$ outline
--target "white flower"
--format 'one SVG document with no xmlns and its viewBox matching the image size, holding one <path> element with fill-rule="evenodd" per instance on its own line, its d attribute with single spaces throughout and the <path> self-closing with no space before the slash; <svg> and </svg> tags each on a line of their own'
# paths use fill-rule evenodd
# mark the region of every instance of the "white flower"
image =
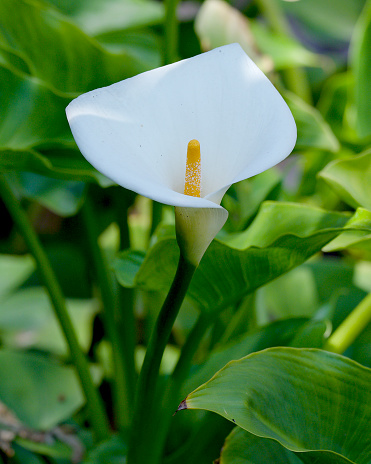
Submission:
<svg viewBox="0 0 371 464">
<path fill-rule="evenodd" d="M 232 184 L 255 175 L 275 165 L 289 155 L 296 142 L 296 126 L 290 111 L 277 90 L 237 44 L 231 44 L 186 60 L 156 69 L 107 87 L 89 92 L 72 101 L 66 111 L 73 135 L 82 153 L 95 168 L 120 185 L 159 202 L 176 206 L 178 237 L 185 247 L 199 248 L 195 260 L 199 260 L 209 244 L 226 220 L 228 214 L 220 205 L 222 197 Z M 200 197 L 184 194 L 188 143 L 195 139 L 200 143 L 201 163 Z M 196 228 L 190 233 L 189 227 Z"/>
</svg>

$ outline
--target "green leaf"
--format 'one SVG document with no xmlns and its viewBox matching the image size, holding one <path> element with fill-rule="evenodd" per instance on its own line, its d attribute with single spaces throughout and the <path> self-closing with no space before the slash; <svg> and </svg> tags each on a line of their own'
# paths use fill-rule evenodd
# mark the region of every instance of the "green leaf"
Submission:
<svg viewBox="0 0 371 464">
<path fill-rule="evenodd" d="M 286 203 L 265 202 L 249 229 L 223 242 L 214 240 L 205 254 L 195 274 L 188 293 L 193 302 L 203 310 L 211 313 L 219 311 L 238 302 L 242 297 L 300 264 L 317 252 L 327 243 L 341 232 L 348 218 L 346 215 L 324 211 L 313 207 Z M 144 260 L 142 255 L 128 251 L 121 254 L 115 265 L 116 274 L 121 284 L 149 290 L 163 290 L 167 291 L 174 276 L 179 253 L 175 238 L 165 235 L 164 239 L 159 239 L 150 250 Z"/>
<path fill-rule="evenodd" d="M 126 464 L 126 459 L 127 447 L 120 437 L 114 436 L 109 440 L 101 444 L 89 453 L 85 460 L 84 458 L 83 464 Z"/>
<path fill-rule="evenodd" d="M 371 262 L 361 261 L 359 261 L 355 266 L 354 277 L 354 281 L 357 286 L 362 289 L 366 292 L 370 293 L 371 291 Z"/>
<path fill-rule="evenodd" d="M 364 0 L 338 0 L 335 2 L 332 0 L 318 0 L 291 2 L 281 0 L 280 3 L 288 15 L 298 20 L 307 27 L 307 31 L 316 37 L 320 36 L 327 41 L 327 45 L 332 44 L 335 39 L 344 42 L 348 42 L 353 32 L 356 22 L 364 4 Z"/>
<path fill-rule="evenodd" d="M 260 65 L 261 61 L 257 53 L 253 35 L 250 29 L 250 22 L 239 10 L 223 0 L 211 0 L 203 2 L 199 10 L 195 19 L 195 31 L 204 50 L 208 50 L 232 43 L 239 43 L 251 59 Z"/>
<path fill-rule="evenodd" d="M 71 2 L 73 5 L 73 10 L 64 7 L 64 12 L 70 15 L 76 24 L 89 35 L 95 36 L 103 33 L 121 30 L 130 29 L 152 25 L 159 24 L 164 20 L 164 5 L 152 0 L 85 0 L 81 0 L 78 2 Z M 60 0 L 48 0 L 58 7 L 62 6 Z"/>
<path fill-rule="evenodd" d="M 27 0 L 2 0 L 0 4 L 0 43 L 8 47 L 16 53 L 25 57 L 33 75 L 62 92 L 82 92 L 113 83 L 134 75 L 149 69 L 147 65 L 128 52 L 113 53 L 105 48 L 97 41 L 83 33 L 78 27 L 52 7 L 37 1 Z"/>
<path fill-rule="evenodd" d="M 223 198 L 222 203 L 223 207 L 228 210 L 229 214 L 227 225 L 231 226 L 232 232 L 245 229 L 247 224 L 251 221 L 258 211 L 261 204 L 264 200 L 274 200 L 278 194 L 281 181 L 281 175 L 276 168 L 271 168 L 252 178 L 235 184 L 231 187 Z"/>
<path fill-rule="evenodd" d="M 339 150 L 340 146 L 338 141 L 332 131 L 330 127 L 318 111 L 313 107 L 309 105 L 297 96 L 289 92 L 285 92 L 284 97 L 294 117 L 297 126 L 298 136 L 296 146 L 297 149 L 310 148 L 315 148 L 329 150 L 335 152 Z"/>
<path fill-rule="evenodd" d="M 341 140 L 354 138 L 352 129 L 348 127 L 346 115 L 346 110 L 348 103 L 349 94 L 354 85 L 354 79 L 350 72 L 346 72 L 344 73 L 338 73 L 333 75 L 324 83 L 317 106 L 318 109 L 329 124 L 336 135 Z"/>
<path fill-rule="evenodd" d="M 82 204 L 85 186 L 83 182 L 58 180 L 32 173 L 27 172 L 11 173 L 6 176 L 8 181 L 13 188 L 16 187 L 17 192 L 23 197 L 36 201 L 49 210 L 60 216 L 65 217 L 71 216 L 76 214 Z"/>
<path fill-rule="evenodd" d="M 65 443 L 58 441 L 50 440 L 50 438 L 45 440 L 47 442 L 40 442 L 32 441 L 29 439 L 25 439 L 19 437 L 15 439 L 15 443 L 21 446 L 25 449 L 45 456 L 49 456 L 54 458 L 65 459 L 71 460 L 73 452 L 71 448 Z M 48 441 L 52 441 L 52 443 L 48 443 Z"/>
<path fill-rule="evenodd" d="M 30 287 L 18 291 L 2 301 L 0 308 L 0 327 L 3 342 L 8 346 L 20 348 L 31 347 L 50 351 L 59 355 L 68 355 L 68 347 L 59 325 L 55 318 L 48 296 L 43 287 Z M 93 320 L 98 310 L 98 306 L 95 300 L 67 300 L 69 314 L 76 331 L 81 348 L 85 351 L 89 349 L 92 337 Z"/>
<path fill-rule="evenodd" d="M 328 164 L 319 174 L 338 194 L 342 200 L 355 208 L 361 206 L 371 211 L 371 150 L 359 155 L 351 158 L 336 160 Z"/>
<path fill-rule="evenodd" d="M 363 11 L 355 28 L 352 43 L 351 60 L 355 78 L 354 91 L 356 115 L 356 130 L 360 138 L 369 137 L 371 134 L 371 106 L 369 103 L 371 72 L 371 56 L 370 52 L 371 44 L 371 1 L 367 1 Z"/>
<path fill-rule="evenodd" d="M 101 187 L 106 187 L 114 185 L 112 181 L 103 175 L 90 165 L 77 149 L 59 148 L 55 148 L 51 149 L 42 149 L 41 154 L 48 164 L 32 170 L 40 174 L 60 179 L 72 180 L 89 182 L 96 181 Z"/>
<path fill-rule="evenodd" d="M 160 48 L 161 41 L 151 30 L 117 30 L 119 31 L 106 32 L 95 37 L 102 45 L 113 53 L 127 53 L 136 58 L 139 62 L 144 63 L 150 69 L 158 67 L 161 65 Z M 161 6 L 161 4 L 157 3 L 155 4 Z"/>
<path fill-rule="evenodd" d="M 257 436 L 274 439 L 290 450 L 298 452 L 314 452 L 321 462 L 342 463 L 346 462 L 342 457 L 358 464 L 369 464 L 371 445 L 369 430 L 371 415 L 371 370 L 341 356 L 315 349 L 272 348 L 229 363 L 210 380 L 189 395 L 178 409 L 203 409 L 215 412 Z"/>
<path fill-rule="evenodd" d="M 0 375 L 1 379 L 0 388 L 0 400 L 10 409 L 14 412 L 19 419 L 31 428 L 46 430 L 54 427 L 59 423 L 66 420 L 82 406 L 84 401 L 76 374 L 73 368 L 62 366 L 42 356 L 34 354 L 0 350 Z"/>
<path fill-rule="evenodd" d="M 43 144 L 58 143 L 72 143 L 72 137 L 65 114 L 65 108 L 71 99 L 60 96 L 51 91 L 46 85 L 35 79 L 15 72 L 0 64 L 0 81 L 1 85 L 0 100 L 0 110 L 1 114 L 0 125 L 0 149 L 7 150 L 9 156 L 10 150 L 23 150 Z"/>
<path fill-rule="evenodd" d="M 292 452 L 283 447 L 276 441 L 261 438 L 251 434 L 239 427 L 235 427 L 226 440 L 222 449 L 219 464 L 260 464 L 264 463 L 285 464 L 302 464 L 302 461 Z"/>
<path fill-rule="evenodd" d="M 325 64 L 329 64 L 325 56 L 321 56 L 314 53 L 305 48 L 301 43 L 292 37 L 275 34 L 265 27 L 264 27 L 260 21 L 250 21 L 250 26 L 258 47 L 262 53 L 266 55 L 273 60 L 274 69 L 279 70 L 295 67 L 299 67 L 303 66 L 310 67 L 320 67 Z"/>
<path fill-rule="evenodd" d="M 279 318 L 312 316 L 317 309 L 318 305 L 315 282 L 312 272 L 306 267 L 301 266 L 293 270 L 269 283 L 258 291 L 257 302 L 257 317 L 264 322 L 263 315 L 265 315 L 267 321 Z"/>
<path fill-rule="evenodd" d="M 327 59 L 307 50 L 294 38 L 273 33 L 256 21 L 249 19 L 236 8 L 230 5 L 225 0 L 210 0 L 203 3 L 196 17 L 195 24 L 195 30 L 204 49 L 210 49 L 237 42 L 264 72 L 271 71 L 272 67 L 277 70 L 300 66 L 321 66 Z"/>
<path fill-rule="evenodd" d="M 323 250 L 327 252 L 337 251 L 346 249 L 349 250 L 357 251 L 358 256 L 362 256 L 362 251 L 367 252 L 371 252 L 371 211 L 359 207 L 356 212 L 346 225 L 344 229 L 353 229 L 346 231 L 346 230 L 324 247 Z M 358 227 L 362 230 L 355 230 L 354 231 L 354 226 Z"/>
<path fill-rule="evenodd" d="M 290 343 L 290 346 L 298 348 L 322 348 L 331 329 L 331 323 L 327 320 L 320 320 L 312 319 L 307 322 L 301 327 L 300 327 Z"/>
<path fill-rule="evenodd" d="M 21 256 L 5 255 L 0 255 L 0 299 L 9 294 L 27 280 L 35 269 L 35 263 L 30 255 Z"/>
</svg>

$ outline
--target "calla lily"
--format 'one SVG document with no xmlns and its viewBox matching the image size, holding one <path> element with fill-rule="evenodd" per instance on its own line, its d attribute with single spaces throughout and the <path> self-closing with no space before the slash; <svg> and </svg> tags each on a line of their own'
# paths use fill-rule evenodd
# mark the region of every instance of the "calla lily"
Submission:
<svg viewBox="0 0 371 464">
<path fill-rule="evenodd" d="M 272 84 L 237 44 L 231 44 L 188 59 L 141 74 L 105 88 L 95 90 L 85 94 L 72 101 L 66 111 L 73 135 L 82 153 L 95 168 L 120 185 L 159 202 L 176 206 L 176 226 L 179 245 L 186 258 L 197 264 L 211 241 L 226 221 L 228 213 L 220 205 L 222 197 L 232 184 L 255 175 L 275 165 L 290 154 L 296 142 L 296 126 L 290 111 L 282 98 Z M 186 171 L 191 163 L 187 158 L 187 148 L 190 141 L 199 141 L 201 160 L 197 165 L 198 187 L 196 192 L 185 190 Z"/>
</svg>

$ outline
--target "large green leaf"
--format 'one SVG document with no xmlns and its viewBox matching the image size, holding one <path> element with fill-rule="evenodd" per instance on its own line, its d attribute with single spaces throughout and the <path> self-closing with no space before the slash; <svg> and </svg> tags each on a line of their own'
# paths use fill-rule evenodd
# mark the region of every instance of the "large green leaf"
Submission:
<svg viewBox="0 0 371 464">
<path fill-rule="evenodd" d="M 56 89 L 63 92 L 82 92 L 106 85 L 134 75 L 148 69 L 145 63 L 138 60 L 136 56 L 128 51 L 122 51 L 115 53 L 104 48 L 100 43 L 83 33 L 78 27 L 52 7 L 36 0 L 1 0 L 0 5 L 0 55 L 2 48 L 7 47 L 24 57 L 33 75 L 46 82 Z"/>
<path fill-rule="evenodd" d="M 236 426 L 232 431 L 227 438 L 221 452 L 220 460 L 217 464 L 266 464 L 270 463 L 281 464 L 316 464 L 349 464 L 352 462 L 337 454 L 325 452 L 295 453 L 290 451 L 282 446 L 276 441 L 264 438 L 258 437 Z"/>
<path fill-rule="evenodd" d="M 0 98 L 0 110 L 1 114 L 0 125 L 0 146 L 1 150 L 19 150 L 46 144 L 67 143 L 72 144 L 72 137 L 65 114 L 65 108 L 71 99 L 56 94 L 40 81 L 0 64 L 0 83 L 1 87 Z"/>
<path fill-rule="evenodd" d="M 265 202 L 251 226 L 246 231 L 223 242 L 215 240 L 210 246 L 199 266 L 190 287 L 188 295 L 196 305 L 208 312 L 215 312 L 238 302 L 242 297 L 300 264 L 317 252 L 327 243 L 342 231 L 348 217 L 339 213 L 327 212 L 313 207 L 287 203 Z M 127 251 L 122 253 L 115 264 L 116 273 L 121 285 L 151 290 L 168 290 L 170 284 L 174 275 L 179 253 L 175 238 L 165 234 L 150 250 L 146 257 L 142 253 Z"/>
<path fill-rule="evenodd" d="M 30 427 L 45 430 L 55 427 L 59 423 L 66 420 L 83 405 L 84 401 L 78 380 L 73 368 L 65 367 L 40 355 L 0 350 L 0 400 L 13 411 L 20 420 Z"/>
<path fill-rule="evenodd" d="M 292 452 L 283 447 L 276 441 L 261 438 L 249 433 L 240 427 L 235 427 L 228 437 L 222 449 L 219 464 L 266 464 L 270 463 L 279 464 L 302 464 L 302 461 Z"/>
<path fill-rule="evenodd" d="M 327 165 L 318 175 L 329 183 L 344 201 L 355 208 L 361 206 L 371 211 L 371 150 L 359 155 L 351 158 L 336 160 Z"/>
<path fill-rule="evenodd" d="M 31 171 L 57 178 L 90 181 L 95 180 L 105 187 L 113 183 L 96 171 L 81 155 L 75 147 L 65 114 L 65 108 L 71 99 L 55 93 L 46 85 L 39 80 L 21 73 L 8 65 L 0 65 L 0 170 Z"/>
<path fill-rule="evenodd" d="M 371 1 L 368 1 L 360 18 L 355 29 L 352 44 L 352 61 L 355 79 L 354 91 L 355 93 L 356 123 L 356 129 L 359 136 L 363 138 L 371 135 L 371 106 L 369 103 L 371 75 L 371 56 L 370 52 L 371 44 Z"/>
<path fill-rule="evenodd" d="M 271 348 L 229 363 L 205 384 L 189 394 L 179 408 L 184 409 L 203 409 L 215 412 L 257 436 L 274 439 L 292 451 L 313 453 L 320 462 L 343 463 L 347 460 L 359 464 L 370 464 L 371 442 L 369 431 L 371 416 L 371 370 L 360 365 L 342 356 L 315 349 Z"/>
</svg>

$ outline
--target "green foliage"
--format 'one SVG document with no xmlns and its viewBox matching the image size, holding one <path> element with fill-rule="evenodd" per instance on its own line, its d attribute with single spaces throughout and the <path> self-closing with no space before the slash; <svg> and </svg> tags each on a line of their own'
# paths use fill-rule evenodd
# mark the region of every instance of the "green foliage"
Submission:
<svg viewBox="0 0 371 464">
<path fill-rule="evenodd" d="M 175 236 L 173 210 L 154 208 L 153 228 L 150 202 L 116 186 L 87 162 L 76 147 L 65 114 L 66 105 L 80 94 L 133 76 L 172 60 L 185 58 L 237 40 L 283 95 L 296 121 L 299 136 L 292 156 L 278 166 L 232 186 L 222 200 L 230 219 L 206 252 L 194 276 L 173 329 L 156 383 L 147 385 L 155 397 L 137 446 L 151 456 L 151 464 L 264 464 L 269 463 L 312 464 L 370 464 L 371 311 L 368 303 L 371 290 L 371 102 L 371 0 L 313 0 L 309 1 L 257 0 L 234 6 L 222 0 L 207 0 L 195 8 L 186 2 L 180 5 L 176 19 L 176 0 L 0 0 L 0 186 L 4 180 L 25 214 L 28 230 L 35 229 L 46 255 L 42 266 L 37 267 L 22 233 L 13 225 L 19 220 L 4 196 L 0 206 L 0 462 L 29 464 L 112 463 L 143 464 L 126 458 L 133 440 L 130 427 L 137 377 L 162 302 L 176 271 L 179 251 Z M 87 402 L 78 364 L 68 348 L 70 338 L 52 311 L 56 303 L 42 273 L 49 261 L 66 300 L 66 310 L 80 353 L 90 367 L 92 389 L 99 388 L 98 402 Z M 326 352 L 344 324 L 350 338 L 343 356 Z M 364 308 L 361 328 L 348 323 L 359 308 Z M 95 417 L 100 398 L 109 423 Z M 189 410 L 171 416 L 184 397 Z M 86 199 L 93 208 L 87 220 Z"/>
<path fill-rule="evenodd" d="M 356 130 L 361 138 L 371 136 L 371 131 L 370 127 L 371 123 L 371 114 L 370 105 L 367 103 L 370 89 L 371 67 L 371 57 L 369 52 L 371 44 L 371 2 L 368 1 L 360 18 L 353 38 L 353 65 L 355 80 L 355 96 L 356 118 Z"/>
<path fill-rule="evenodd" d="M 236 427 L 227 438 L 221 453 L 220 464 L 257 464 L 261 462 L 274 462 L 278 464 L 301 464 L 302 462 L 295 454 L 280 445 L 277 441 L 265 439 L 263 441 L 261 438 L 247 432 L 241 428 Z"/>
<path fill-rule="evenodd" d="M 7 346 L 18 348 L 27 346 L 44 350 L 61 355 L 66 355 L 68 350 L 59 326 L 53 315 L 51 306 L 43 287 L 30 287 L 21 290 L 2 300 L 0 311 L 0 329 L 2 333 L 3 343 Z M 68 300 L 70 316 L 74 325 L 81 328 L 79 332 L 79 342 L 84 351 L 88 351 L 91 343 L 93 319 L 98 310 L 97 302 L 93 300 L 81 300 Z"/>
<path fill-rule="evenodd" d="M 318 251 L 341 231 L 341 227 L 347 222 L 347 216 L 336 213 L 328 213 L 311 207 L 280 203 L 264 203 L 252 226 L 236 237 L 227 238 L 224 242 L 214 241 L 206 253 L 196 273 L 189 289 L 188 295 L 198 307 L 204 311 L 215 313 L 238 302 L 242 297 L 303 262 Z M 150 290 L 167 290 L 175 271 L 177 259 L 179 254 L 175 238 L 160 238 L 145 257 L 135 252 L 124 252 L 121 259 L 115 265 L 118 278 L 122 284 Z"/>
<path fill-rule="evenodd" d="M 329 164 L 321 171 L 320 176 L 328 182 L 345 202 L 355 208 L 361 206 L 371 211 L 371 186 L 369 181 L 371 176 L 371 152 L 367 152 L 356 157 L 346 159 L 336 160 Z"/>
<path fill-rule="evenodd" d="M 73 368 L 62 366 L 40 355 L 28 353 L 21 353 L 5 350 L 0 350 L 0 368 L 2 381 L 0 388 L 0 396 L 3 402 L 12 409 L 20 420 L 30 427 L 43 430 L 51 429 L 61 422 L 66 420 L 83 405 L 83 397 Z M 22 380 L 20 383 L 20 373 L 22 373 Z"/>
<path fill-rule="evenodd" d="M 254 435 L 274 439 L 290 450 L 297 452 L 314 452 L 314 456 L 327 462 L 346 462 L 345 458 L 353 462 L 368 464 L 370 458 L 371 446 L 368 434 L 370 407 L 370 393 L 371 371 L 343 357 L 321 351 L 304 349 L 272 348 L 229 363 L 208 382 L 187 396 L 181 408 L 200 408 L 216 412 Z"/>
<path fill-rule="evenodd" d="M 323 119 L 318 111 L 293 94 L 287 93 L 285 94 L 286 101 L 294 116 L 297 126 L 298 133 L 297 146 L 296 144 L 297 149 L 308 148 L 313 147 L 326 150 L 335 151 L 335 152 L 339 150 L 339 146 L 338 142 L 327 123 Z"/>
</svg>

